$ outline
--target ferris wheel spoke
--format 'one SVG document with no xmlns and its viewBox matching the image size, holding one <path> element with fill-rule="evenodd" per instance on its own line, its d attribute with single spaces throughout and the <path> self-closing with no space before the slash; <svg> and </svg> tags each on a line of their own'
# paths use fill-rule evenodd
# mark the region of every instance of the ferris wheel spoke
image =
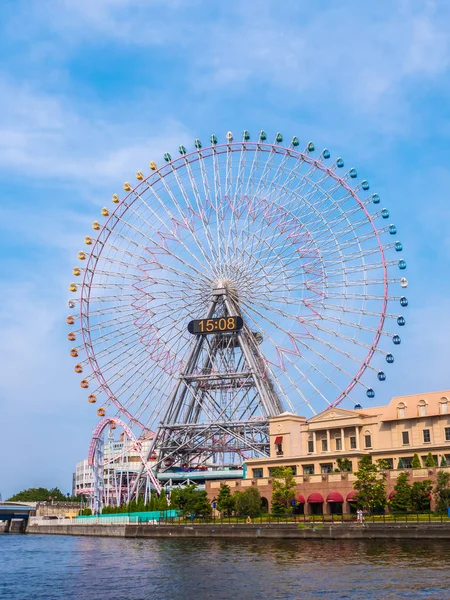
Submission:
<svg viewBox="0 0 450 600">
<path fill-rule="evenodd" d="M 163 179 L 163 183 L 168 194 L 172 199 L 178 210 L 180 219 L 177 224 L 182 227 L 186 227 L 190 232 L 194 241 L 202 256 L 206 264 L 209 264 L 211 260 L 206 253 L 206 249 L 196 234 L 195 227 L 191 222 L 196 213 L 194 208 L 190 202 L 189 196 L 185 189 L 176 169 L 175 170 L 172 165 L 172 172 L 184 200 L 188 208 L 188 213 L 191 218 L 186 218 L 186 213 L 183 211 L 167 183 L 165 178 Z"/>
<path fill-rule="evenodd" d="M 201 272 L 193 263 L 189 263 L 185 260 L 181 260 L 179 253 L 170 251 L 168 240 L 175 242 L 180 245 L 187 254 L 193 259 L 194 263 L 198 263 L 199 267 L 203 267 L 199 259 L 185 243 L 184 243 L 174 227 L 170 227 L 162 221 L 157 212 L 152 210 L 147 202 L 141 196 L 136 193 L 136 197 L 140 199 L 142 203 L 149 211 L 152 217 L 158 220 L 163 227 L 163 230 L 156 230 L 152 224 L 140 215 L 140 219 L 163 241 L 161 242 L 154 238 L 147 235 L 145 239 L 153 245 L 146 248 L 151 252 L 170 256 L 174 259 L 179 261 L 186 266 L 198 274 Z M 162 200 L 154 188 L 150 186 L 150 190 L 161 206 L 164 207 L 170 216 L 171 223 L 175 225 L 180 225 L 180 223 L 167 209 Z M 135 231 L 140 232 L 127 221 L 127 226 Z M 131 211 L 137 214 L 132 208 Z"/>
<path fill-rule="evenodd" d="M 375 334 L 380 334 L 379 329 L 362 325 L 357 323 L 333 317 L 329 315 L 323 315 L 320 322 L 315 319 L 306 319 L 293 314 L 273 306 L 272 311 L 293 322 L 299 321 L 311 337 L 324 344 L 327 344 L 324 340 L 314 337 L 308 329 L 312 328 L 327 334 L 332 337 L 337 335 L 335 330 L 324 327 L 322 323 L 327 321 L 348 327 L 358 330 Z M 351 343 L 367 350 L 371 350 L 371 345 L 361 342 L 355 338 L 347 336 L 341 332 L 339 337 Z M 393 337 L 388 332 L 381 332 L 382 335 Z M 375 349 L 382 354 L 386 355 L 387 353 L 378 348 Z M 260 308 L 264 308 L 264 305 L 257 303 Z M 359 358 L 353 357 L 355 361 L 360 362 Z M 362 309 L 359 314 L 365 314 Z M 334 345 L 333 349 L 338 350 Z M 346 357 L 350 357 L 347 353 Z M 296 335 L 291 333 L 294 337 Z"/>
<path fill-rule="evenodd" d="M 302 338 L 303 334 L 297 335 L 293 332 L 289 332 L 282 327 L 280 323 L 276 323 L 265 315 L 256 310 L 253 305 L 252 309 L 259 317 L 281 331 L 290 341 L 293 347 L 293 350 L 277 347 L 278 353 L 284 354 L 292 354 L 296 356 L 302 356 L 303 360 L 307 361 L 306 357 L 302 354 L 300 352 L 298 345 L 302 346 L 322 360 L 335 368 L 350 378 L 353 377 L 346 370 L 331 361 L 323 354 L 317 351 L 313 346 L 306 344 Z M 327 348 L 333 350 L 346 357 L 358 363 L 361 363 L 359 359 L 355 357 L 350 353 L 338 348 L 332 344 L 315 336 L 310 331 L 308 335 L 312 340 L 317 342 Z"/>
<path fill-rule="evenodd" d="M 211 231 L 208 225 L 210 220 L 212 207 L 208 208 L 202 200 L 198 188 L 197 183 L 193 174 L 189 161 L 185 158 L 185 163 L 192 191 L 196 201 L 196 210 L 192 207 L 193 217 L 197 217 L 201 223 L 210 254 L 210 260 L 212 265 L 214 265 L 214 269 L 216 269 L 218 261 L 218 256 Z"/>
<path fill-rule="evenodd" d="M 279 364 L 271 362 L 272 367 L 269 366 L 272 374 L 273 372 L 272 366 L 280 370 L 290 383 L 292 387 L 301 397 L 304 402 L 311 410 L 315 414 L 316 414 L 313 408 L 300 388 L 291 377 L 287 371 L 288 370 L 283 369 L 283 364 L 281 363 Z M 261 332 L 265 331 L 261 328 L 260 322 L 255 320 L 251 315 L 247 313 L 248 318 Z M 302 378 L 303 381 L 307 382 L 309 380 L 306 376 L 298 366 L 299 365 L 295 364 L 295 369 L 299 374 Z M 269 341 L 272 343 L 273 347 L 277 349 L 278 347 L 276 343 L 271 336 L 267 336 Z M 334 383 L 329 379 L 329 383 L 336 387 Z M 310 367 L 311 365 L 306 358 L 305 361 Z M 323 396 L 322 396 L 325 401 L 330 404 L 328 400 Z M 316 369 L 320 375 L 321 374 L 320 370 Z M 339 393 L 341 390 L 338 387 Z M 323 377 L 326 379 L 326 376 Z M 289 359 L 287 354 L 287 358 Z"/>
</svg>

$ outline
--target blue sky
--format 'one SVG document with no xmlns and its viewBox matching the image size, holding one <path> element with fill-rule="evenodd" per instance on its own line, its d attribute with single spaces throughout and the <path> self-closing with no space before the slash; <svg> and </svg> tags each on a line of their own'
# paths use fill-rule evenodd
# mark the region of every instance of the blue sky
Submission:
<svg viewBox="0 0 450 600">
<path fill-rule="evenodd" d="M 343 156 L 383 195 L 404 244 L 410 282 L 408 319 L 392 378 L 377 401 L 388 401 L 390 396 L 450 388 L 447 349 L 450 332 L 450 213 L 448 191 L 450 148 L 450 5 L 440 0 L 380 0 L 374 4 L 355 1 L 257 0 L 238 1 L 175 0 L 3 0 L 0 10 L 0 167 L 2 179 L 0 210 L 1 247 L 0 360 L 0 491 L 5 498 L 22 487 L 56 485 L 69 492 L 75 462 L 85 457 L 96 418 L 78 384 L 67 349 L 65 317 L 68 287 L 77 252 L 100 209 L 125 180 L 167 151 L 175 153 L 179 143 L 191 147 L 195 137 L 206 140 L 212 132 L 223 138 L 226 131 L 281 132 Z"/>
</svg>

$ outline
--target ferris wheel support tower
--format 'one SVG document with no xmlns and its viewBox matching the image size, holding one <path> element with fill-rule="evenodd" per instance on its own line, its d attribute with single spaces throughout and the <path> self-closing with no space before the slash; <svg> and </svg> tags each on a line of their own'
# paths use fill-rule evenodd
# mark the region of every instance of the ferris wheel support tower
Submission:
<svg viewBox="0 0 450 600">
<path fill-rule="evenodd" d="M 262 340 L 260 334 L 255 334 L 242 322 L 242 329 L 235 330 L 240 314 L 237 294 L 230 281 L 220 280 L 212 291 L 210 305 L 205 319 L 198 321 L 198 327 L 209 327 L 211 331 L 193 332 L 195 337 L 184 369 L 179 376 L 156 434 L 149 455 L 156 452 L 158 456 L 157 469 L 165 466 L 199 464 L 210 461 L 235 464 L 241 462 L 243 455 L 264 456 L 268 454 L 268 418 L 283 412 L 283 407 L 269 376 L 265 361 L 258 347 Z"/>
</svg>

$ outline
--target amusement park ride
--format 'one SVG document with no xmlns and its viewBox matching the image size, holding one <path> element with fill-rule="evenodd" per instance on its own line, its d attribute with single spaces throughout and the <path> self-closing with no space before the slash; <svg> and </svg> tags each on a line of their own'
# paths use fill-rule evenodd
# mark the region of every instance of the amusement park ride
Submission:
<svg viewBox="0 0 450 600">
<path fill-rule="evenodd" d="M 238 142 L 229 131 L 223 144 L 212 134 L 208 148 L 195 139 L 193 152 L 180 145 L 176 160 L 166 153 L 160 167 L 151 161 L 148 173 L 136 172 L 137 184 L 124 183 L 124 195 L 113 194 L 114 209 L 102 208 L 103 223 L 94 220 L 95 237 L 85 237 L 86 251 L 79 252 L 80 265 L 72 272 L 82 283 L 72 283 L 68 325 L 76 325 L 67 338 L 76 344 L 69 353 L 78 359 L 74 370 L 82 375 L 81 388 L 92 388 L 87 401 L 101 404 L 88 456 L 94 472 L 93 506 L 98 511 L 105 500 L 103 485 L 105 480 L 104 433 L 119 429 L 141 461 L 131 484 L 117 486 L 116 503 L 151 488 L 160 493 L 163 482 L 186 478 L 188 473 L 205 472 L 207 476 L 241 466 L 247 458 L 269 455 L 268 419 L 285 411 L 315 413 L 339 404 L 359 407 L 363 397 L 373 399 L 375 383 L 385 381 L 387 375 L 379 363 L 393 364 L 392 346 L 401 344 L 400 336 L 390 326 L 405 326 L 402 310 L 409 303 L 402 290 L 407 287 L 401 242 L 396 239 L 397 230 L 378 194 L 370 192 L 367 180 L 358 181 L 356 169 L 345 170 L 342 157 L 333 161 L 327 148 L 316 157 L 312 141 L 301 151 L 296 136 L 286 145 L 278 132 L 272 144 L 262 130 L 254 142 L 246 130 Z M 141 452 L 143 439 L 152 439 L 145 455 Z M 123 483 L 123 470 L 116 468 L 117 476 Z"/>
</svg>

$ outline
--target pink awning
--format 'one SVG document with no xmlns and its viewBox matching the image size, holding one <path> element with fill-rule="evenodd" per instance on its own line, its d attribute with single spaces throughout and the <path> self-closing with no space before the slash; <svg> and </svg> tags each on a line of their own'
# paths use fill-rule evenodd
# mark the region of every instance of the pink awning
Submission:
<svg viewBox="0 0 450 600">
<path fill-rule="evenodd" d="M 327 502 L 336 503 L 334 502 L 340 503 L 344 502 L 343 496 L 340 493 L 336 492 L 332 492 L 328 494 L 327 498 Z"/>
<path fill-rule="evenodd" d="M 310 494 L 307 501 L 309 502 L 307 503 L 322 503 L 325 501 L 320 493 L 313 493 L 311 494 Z"/>
</svg>

